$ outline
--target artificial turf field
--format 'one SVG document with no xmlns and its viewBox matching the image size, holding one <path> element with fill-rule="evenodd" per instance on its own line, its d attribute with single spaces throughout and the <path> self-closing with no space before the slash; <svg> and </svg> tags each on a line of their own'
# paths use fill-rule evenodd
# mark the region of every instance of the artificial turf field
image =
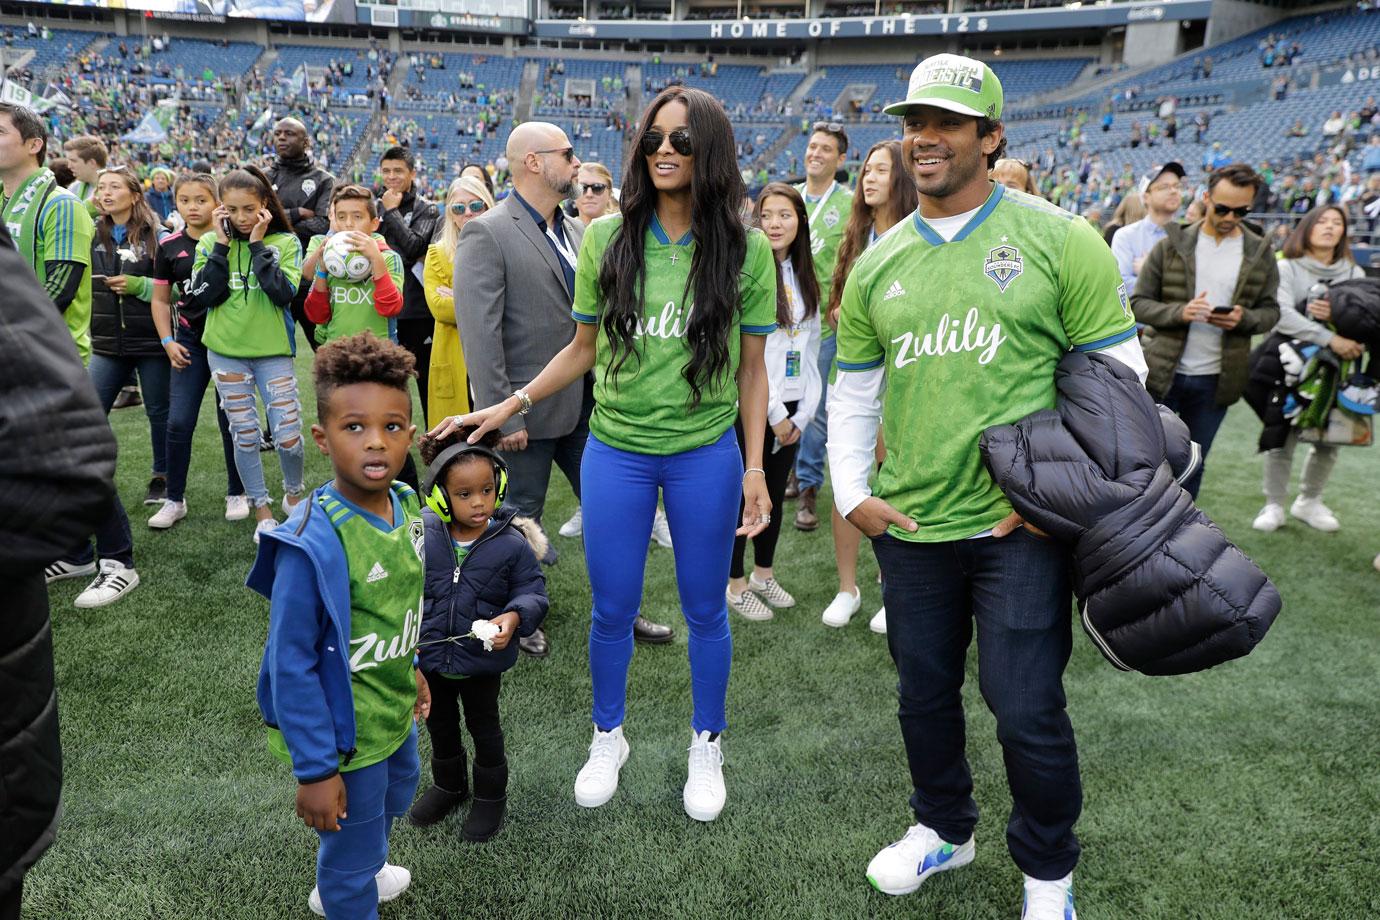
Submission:
<svg viewBox="0 0 1380 920">
<path fill-rule="evenodd" d="M 649 551 L 645 614 L 679 628 L 674 646 L 639 647 L 632 662 L 626 730 L 633 751 L 614 801 L 597 811 L 576 807 L 571 790 L 590 738 L 590 687 L 585 650 L 590 600 L 579 541 L 555 537 L 562 559 L 547 571 L 553 655 L 541 662 L 526 658 L 505 679 L 503 714 L 512 774 L 507 828 L 487 845 L 461 842 L 458 815 L 425 832 L 400 823 L 393 832 L 391 860 L 413 871 L 412 889 L 380 911 L 383 918 L 881 917 L 1013 918 L 1019 915 L 1021 877 L 1005 850 L 1008 801 L 994 723 L 977 693 L 973 656 L 966 695 L 970 755 L 981 812 L 974 865 L 930 879 L 916 895 L 893 899 L 871 890 L 863 875 L 869 858 L 910 824 L 909 784 L 896 717 L 895 673 L 883 640 L 865 624 L 880 601 L 871 552 L 863 549 L 864 609 L 845 630 L 824 628 L 818 617 L 836 589 L 828 528 L 806 535 L 785 528 L 777 575 L 800 603 L 767 623 L 733 620 L 735 656 L 724 745 L 728 807 L 712 825 L 693 823 L 681 810 L 690 704 L 684 623 L 679 616 L 670 551 Z M 1380 579 L 1370 561 L 1380 549 L 1380 458 L 1375 449 L 1345 450 L 1326 497 L 1344 524 L 1338 534 L 1318 534 L 1295 520 L 1271 536 L 1249 529 L 1260 502 L 1256 419 L 1242 403 L 1232 410 L 1211 454 L 1201 505 L 1276 580 L 1285 610 L 1264 642 L 1249 658 L 1189 677 L 1147 678 L 1115 671 L 1077 627 L 1065 682 L 1082 760 L 1085 808 L 1078 830 L 1085 850 L 1074 884 L 1082 920 L 1121 918 L 1369 918 L 1380 914 Z M 187 519 L 168 532 L 149 531 L 142 499 L 150 462 L 148 427 L 141 408 L 115 412 L 121 493 L 132 516 L 141 587 L 115 606 L 83 612 L 70 606 L 85 581 L 64 581 L 51 590 L 65 772 L 64 811 L 57 842 L 26 879 L 25 917 L 65 920 L 306 918 L 317 838 L 294 816 L 291 774 L 268 754 L 254 696 L 268 605 L 242 586 L 254 553 L 251 523 L 223 520 L 224 471 L 209 398 L 197 434 Z M 573 511 L 573 497 L 557 473 L 546 515 L 551 531 Z M 330 467 L 309 443 L 308 485 L 324 482 Z M 282 492 L 275 456 L 263 456 L 272 493 Z M 303 344 L 297 373 L 309 392 L 310 353 Z"/>
</svg>

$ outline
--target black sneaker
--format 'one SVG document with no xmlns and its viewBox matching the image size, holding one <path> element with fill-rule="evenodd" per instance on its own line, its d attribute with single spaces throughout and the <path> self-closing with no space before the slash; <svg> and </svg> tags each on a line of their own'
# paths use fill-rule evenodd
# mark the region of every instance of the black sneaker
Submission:
<svg viewBox="0 0 1380 920">
<path fill-rule="evenodd" d="M 146 505 L 160 505 L 167 499 L 167 482 L 165 477 L 161 476 L 154 476 L 150 481 L 147 493 L 143 503 Z"/>
<path fill-rule="evenodd" d="M 274 441 L 270 429 L 266 427 L 261 430 L 261 437 L 259 447 L 259 452 L 269 452 L 274 450 Z"/>
</svg>

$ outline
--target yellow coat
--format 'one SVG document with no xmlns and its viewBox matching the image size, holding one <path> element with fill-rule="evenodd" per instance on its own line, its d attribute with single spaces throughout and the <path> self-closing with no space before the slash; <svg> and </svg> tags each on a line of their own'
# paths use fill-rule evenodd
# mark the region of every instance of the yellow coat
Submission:
<svg viewBox="0 0 1380 920">
<path fill-rule="evenodd" d="M 429 246 L 425 257 L 423 282 L 426 302 L 435 320 L 429 374 L 427 427 L 432 428 L 447 416 L 468 413 L 470 409 L 465 361 L 455 317 L 453 295 L 444 293 L 441 289 L 452 285 L 453 263 L 445 254 L 440 243 Z"/>
</svg>

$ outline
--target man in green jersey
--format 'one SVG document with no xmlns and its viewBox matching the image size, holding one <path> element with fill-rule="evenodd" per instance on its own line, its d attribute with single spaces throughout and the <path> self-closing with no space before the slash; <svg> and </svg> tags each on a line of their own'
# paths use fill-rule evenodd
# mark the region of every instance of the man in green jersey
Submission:
<svg viewBox="0 0 1380 920">
<path fill-rule="evenodd" d="M 77 197 L 58 186 L 52 172 L 43 166 L 48 138 L 43 122 L 29 107 L 0 103 L 0 209 L 14 243 L 31 267 L 65 320 L 85 364 L 90 354 L 91 275 L 90 271 L 93 222 Z"/>
<path fill-rule="evenodd" d="M 829 304 L 839 247 L 851 213 L 854 197 L 846 182 L 837 182 L 836 175 L 848 151 L 849 139 L 841 123 L 819 122 L 813 124 L 805 155 L 806 181 L 795 188 L 805 197 L 815 272 L 819 287 L 821 304 Z M 816 494 L 823 483 L 825 444 L 827 436 L 827 409 L 823 393 L 812 421 L 803 435 L 795 470 L 800 499 L 794 525 L 801 530 L 814 530 L 820 522 L 816 513 Z M 818 364 L 822 380 L 829 381 L 836 350 L 834 329 L 826 322 L 821 327 L 822 336 Z"/>
<path fill-rule="evenodd" d="M 1110 249 L 1084 220 L 1035 198 L 990 182 L 988 170 L 1005 148 L 1000 82 L 984 63 L 943 53 L 922 61 L 911 77 L 908 98 L 885 109 L 904 118 L 903 149 L 921 192 L 919 209 L 858 258 L 845 285 L 838 334 L 838 378 L 830 399 L 829 455 L 838 510 L 873 540 L 884 578 L 889 646 L 899 674 L 900 719 L 914 790 L 911 803 L 917 822 L 901 841 L 878 852 L 866 871 L 875 888 L 894 895 L 913 891 L 931 874 L 971 862 L 977 813 L 967 761 L 961 693 L 967 648 L 977 621 L 980 691 L 996 717 L 1013 804 L 1007 831 L 1008 849 L 1025 875 L 1025 919 L 1074 919 L 1071 875 L 1080 851 L 1072 829 L 1082 807 L 1078 762 L 1061 680 L 1071 649 L 1071 592 L 1066 549 L 1024 526 L 981 465 L 977 439 L 985 429 L 1055 405 L 1054 367 L 1069 349 L 1105 351 L 1145 374 L 1126 293 Z M 880 421 L 889 455 L 873 491 L 867 485 Z"/>
</svg>

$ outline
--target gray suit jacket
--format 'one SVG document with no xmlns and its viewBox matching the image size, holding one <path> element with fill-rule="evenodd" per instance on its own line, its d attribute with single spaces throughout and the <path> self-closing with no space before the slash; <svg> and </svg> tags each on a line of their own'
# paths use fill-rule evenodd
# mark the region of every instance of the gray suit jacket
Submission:
<svg viewBox="0 0 1380 920">
<path fill-rule="evenodd" d="M 455 256 L 453 288 L 457 323 L 477 409 L 494 405 L 532 381 L 548 363 L 574 337 L 575 323 L 571 316 L 573 292 L 568 286 L 558 258 L 526 207 L 511 194 L 490 211 L 468 222 L 460 235 Z M 526 428 L 531 439 L 557 438 L 571 433 L 578 424 L 582 401 L 582 385 L 578 381 L 536 405 L 527 417 L 515 415 L 501 430 L 506 435 Z M 566 219 L 563 223 L 574 252 L 578 253 L 585 226 L 577 219 Z"/>
</svg>

